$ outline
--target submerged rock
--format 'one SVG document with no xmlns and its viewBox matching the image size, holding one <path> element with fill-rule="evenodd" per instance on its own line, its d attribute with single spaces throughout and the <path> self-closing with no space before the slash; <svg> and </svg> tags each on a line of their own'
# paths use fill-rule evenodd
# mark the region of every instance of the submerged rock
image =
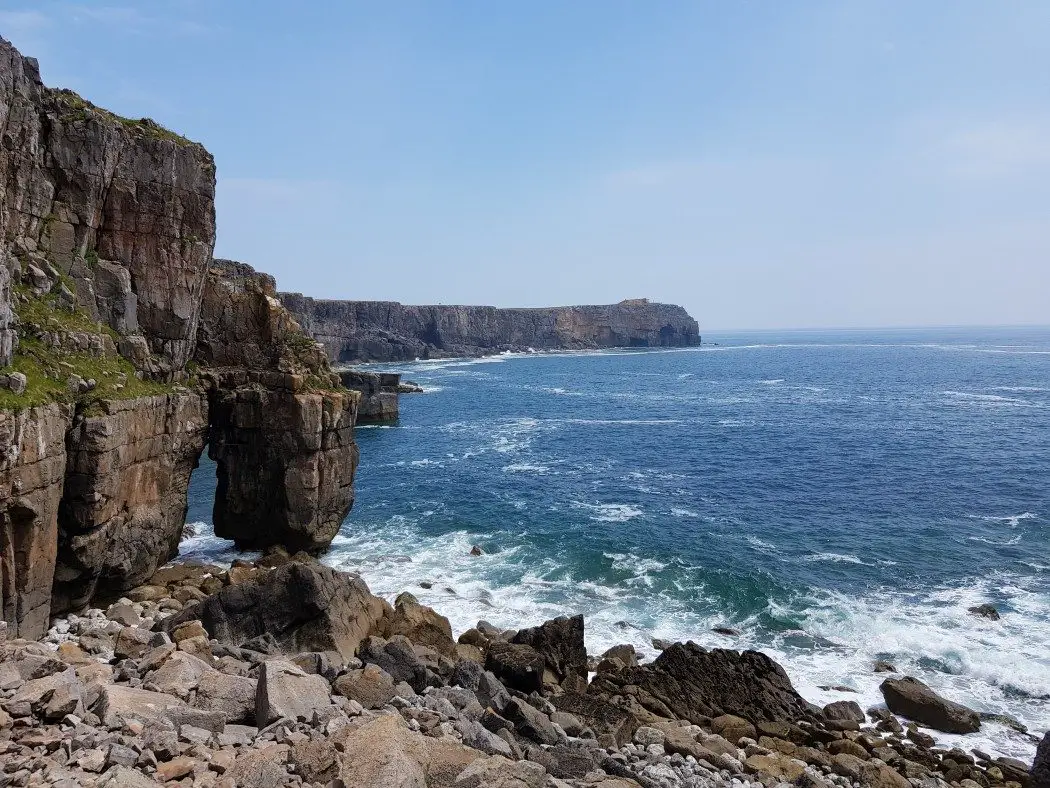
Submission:
<svg viewBox="0 0 1050 788">
<path fill-rule="evenodd" d="M 970 607 L 967 611 L 976 616 L 996 621 L 1000 620 L 1001 616 L 997 608 L 989 603 L 984 603 L 980 605 Z"/>
</svg>

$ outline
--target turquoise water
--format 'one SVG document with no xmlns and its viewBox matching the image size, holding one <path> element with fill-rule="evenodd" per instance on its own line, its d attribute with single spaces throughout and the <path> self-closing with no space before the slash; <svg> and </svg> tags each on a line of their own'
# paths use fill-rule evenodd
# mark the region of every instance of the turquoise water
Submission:
<svg viewBox="0 0 1050 788">
<path fill-rule="evenodd" d="M 1050 329 L 946 329 L 917 331 L 709 335 L 719 345 L 680 351 L 531 355 L 386 365 L 423 385 L 427 393 L 403 397 L 397 426 L 358 428 L 361 458 L 355 507 L 326 561 L 361 573 L 376 592 L 391 596 L 406 588 L 450 617 L 457 632 L 482 619 L 517 627 L 563 613 L 584 612 L 592 651 L 628 641 L 653 653 L 650 640 L 691 638 L 705 645 L 761 648 L 782 661 L 802 694 L 818 703 L 849 696 L 867 704 L 880 700 L 871 664 L 879 657 L 982 710 L 1010 713 L 1041 734 L 1050 724 Z M 996 724 L 966 741 L 1027 758 L 1035 751 L 1030 741 Z M 194 479 L 189 519 L 209 523 L 214 470 L 203 466 Z M 204 536 L 184 546 L 189 554 L 229 555 L 219 541 Z M 973 617 L 966 608 L 987 601 L 1004 613 L 999 623 Z M 711 633 L 718 624 L 738 628 L 738 638 Z M 858 693 L 821 689 L 821 685 L 846 685 Z M 481 558 L 468 555 L 475 543 L 486 552 Z"/>
</svg>

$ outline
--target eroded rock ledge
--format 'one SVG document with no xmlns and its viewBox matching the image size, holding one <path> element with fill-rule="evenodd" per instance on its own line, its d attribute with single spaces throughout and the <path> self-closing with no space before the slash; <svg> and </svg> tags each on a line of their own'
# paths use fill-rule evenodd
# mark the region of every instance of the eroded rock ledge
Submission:
<svg viewBox="0 0 1050 788">
<path fill-rule="evenodd" d="M 613 305 L 577 306 L 528 309 L 504 309 L 482 306 L 413 306 L 392 302 L 324 300 L 293 293 L 280 293 L 281 300 L 310 335 L 323 344 L 333 362 L 401 361 L 425 358 L 486 355 L 506 351 L 549 350 L 574 350 L 619 347 L 687 347 L 701 344 L 698 324 L 682 307 L 633 298 Z"/>
</svg>

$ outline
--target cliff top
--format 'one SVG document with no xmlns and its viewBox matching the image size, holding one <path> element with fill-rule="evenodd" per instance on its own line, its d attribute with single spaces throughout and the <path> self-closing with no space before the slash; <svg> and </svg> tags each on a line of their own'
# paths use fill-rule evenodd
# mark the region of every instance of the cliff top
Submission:
<svg viewBox="0 0 1050 788">
<path fill-rule="evenodd" d="M 405 304 L 399 301 L 385 300 L 351 299 L 325 298 L 309 296 L 299 292 L 279 292 L 280 298 L 299 298 L 318 303 L 355 305 L 359 304 L 380 305 L 413 309 L 473 309 L 496 310 L 507 312 L 548 312 L 553 310 L 635 308 L 668 309 L 685 310 L 681 305 L 651 301 L 647 298 L 636 298 L 624 299 L 616 303 L 608 304 L 576 304 L 535 307 L 501 307 L 484 304 Z"/>
</svg>

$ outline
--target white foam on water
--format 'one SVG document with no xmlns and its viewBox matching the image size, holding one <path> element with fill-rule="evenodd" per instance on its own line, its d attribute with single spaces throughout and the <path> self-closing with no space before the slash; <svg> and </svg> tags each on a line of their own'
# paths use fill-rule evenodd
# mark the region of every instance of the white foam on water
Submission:
<svg viewBox="0 0 1050 788">
<path fill-rule="evenodd" d="M 783 379 L 766 379 L 758 381 L 760 384 L 773 386 L 774 385 L 778 385 L 783 383 L 786 381 Z"/>
<path fill-rule="evenodd" d="M 995 546 L 1010 546 L 1015 545 L 1021 542 L 1022 538 L 1019 534 L 1016 536 L 1006 540 L 997 540 L 979 536 L 972 536 L 968 537 L 969 540 L 983 543 Z"/>
<path fill-rule="evenodd" d="M 672 507 L 670 510 L 670 514 L 675 517 L 682 518 L 699 518 L 700 514 L 689 509 L 677 507 Z"/>
<path fill-rule="evenodd" d="M 600 522 L 624 522 L 644 514 L 640 508 L 626 504 L 593 504 L 573 501 L 571 505 L 575 508 L 585 509 L 594 513 L 589 516 L 589 519 Z"/>
<path fill-rule="evenodd" d="M 843 554 L 831 552 L 821 552 L 819 553 L 812 553 L 801 558 L 801 560 L 808 562 L 819 562 L 850 563 L 863 565 L 866 563 L 854 554 Z"/>
<path fill-rule="evenodd" d="M 516 463 L 503 466 L 502 471 L 506 473 L 531 473 L 544 474 L 550 471 L 549 467 L 540 465 L 536 465 L 525 463 Z"/>
<path fill-rule="evenodd" d="M 746 538 L 747 543 L 753 548 L 760 552 L 771 553 L 777 552 L 780 549 L 775 545 L 768 542 L 764 541 L 757 537 L 749 534 Z"/>
<path fill-rule="evenodd" d="M 651 639 L 693 640 L 706 647 L 758 648 L 783 664 L 801 695 L 816 703 L 855 699 L 865 708 L 883 702 L 878 687 L 886 675 L 871 672 L 875 659 L 886 659 L 949 698 L 985 712 L 1011 714 L 1038 735 L 1050 727 L 1050 633 L 1050 588 L 1036 578 L 998 574 L 961 586 L 918 592 L 883 588 L 860 596 L 815 591 L 782 601 L 770 600 L 764 612 L 742 617 L 706 606 L 713 596 L 704 588 L 699 569 L 630 552 L 604 554 L 603 558 L 620 579 L 612 583 L 579 576 L 559 556 L 538 555 L 527 534 L 507 535 L 461 530 L 434 535 L 420 530 L 430 511 L 414 515 L 397 514 L 370 526 L 355 523 L 338 535 L 324 561 L 331 566 L 360 573 L 374 592 L 390 600 L 406 589 L 449 618 L 457 635 L 484 619 L 506 629 L 534 625 L 559 615 L 583 613 L 588 651 L 596 655 L 617 643 L 631 643 L 650 660 L 657 655 Z M 1035 742 L 1002 725 L 986 722 L 978 734 L 960 737 L 934 733 L 940 745 L 980 749 L 1029 761 L 1034 756 Z M 199 523 L 197 535 L 181 544 L 183 556 L 221 563 L 242 555 Z M 622 504 L 586 504 L 582 508 L 618 521 L 634 508 Z M 1001 609 L 1002 620 L 992 621 L 970 614 L 968 608 L 991 600 Z M 743 634 L 730 640 L 709 630 L 716 625 L 736 627 Z M 776 551 L 776 546 L 749 535 L 747 542 L 756 549 Z M 856 693 L 827 690 L 820 686 L 850 686 Z M 769 620 L 784 622 L 783 632 L 768 627 Z M 473 544 L 483 545 L 482 556 L 469 555 Z M 839 557 L 826 560 L 860 560 L 853 556 Z"/>
<path fill-rule="evenodd" d="M 1027 511 L 1017 515 L 995 516 L 971 516 L 972 518 L 990 522 L 998 522 L 1012 528 L 1019 526 L 1023 521 L 1035 519 L 1039 516 L 1035 513 Z"/>
</svg>

